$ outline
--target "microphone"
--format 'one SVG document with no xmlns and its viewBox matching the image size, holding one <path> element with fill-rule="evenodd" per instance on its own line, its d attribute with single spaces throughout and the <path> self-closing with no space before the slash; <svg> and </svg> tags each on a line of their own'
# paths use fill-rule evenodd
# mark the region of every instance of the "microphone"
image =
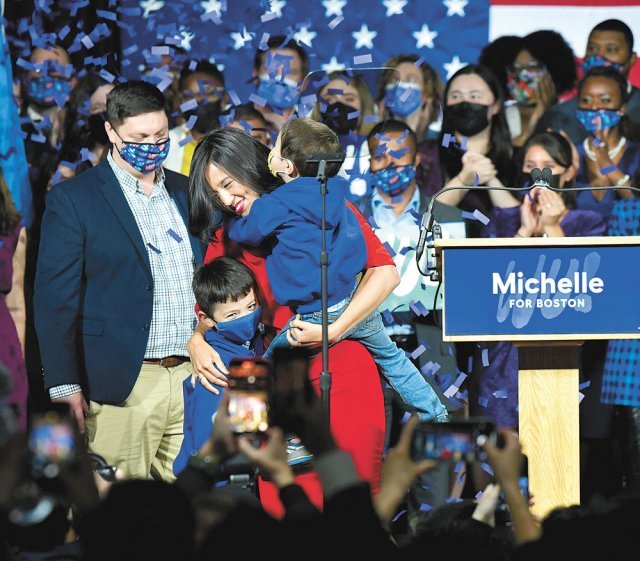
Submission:
<svg viewBox="0 0 640 561">
<path fill-rule="evenodd" d="M 533 168 L 530 173 L 533 183 L 530 187 L 532 188 L 538 186 L 546 187 L 551 189 L 551 180 L 552 172 L 550 168 L 546 167 L 541 170 L 538 168 Z"/>
<path fill-rule="evenodd" d="M 345 154 L 344 150 L 339 152 L 328 152 L 326 153 L 322 152 L 310 153 L 306 159 L 306 163 L 309 164 L 319 163 L 323 161 L 327 163 L 343 163 L 345 159 Z"/>
</svg>

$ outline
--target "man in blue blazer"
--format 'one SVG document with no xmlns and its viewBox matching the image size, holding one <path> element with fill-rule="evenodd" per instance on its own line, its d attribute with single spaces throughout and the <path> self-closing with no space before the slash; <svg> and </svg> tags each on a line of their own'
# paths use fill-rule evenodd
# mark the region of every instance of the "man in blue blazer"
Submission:
<svg viewBox="0 0 640 561">
<path fill-rule="evenodd" d="M 172 463 L 181 445 L 183 417 L 182 382 L 192 371 L 185 345 L 195 326 L 194 298 L 191 288 L 194 267 L 202 262 L 203 246 L 188 233 L 188 178 L 160 167 L 169 150 L 168 127 L 164 95 L 154 86 L 137 80 L 117 85 L 108 96 L 106 131 L 113 146 L 106 159 L 95 167 L 55 187 L 47 197 L 35 285 L 35 321 L 42 357 L 44 381 L 53 401 L 68 403 L 81 431 L 86 433 L 90 450 L 103 456 L 111 464 L 123 468 L 130 476 L 172 479 Z"/>
</svg>

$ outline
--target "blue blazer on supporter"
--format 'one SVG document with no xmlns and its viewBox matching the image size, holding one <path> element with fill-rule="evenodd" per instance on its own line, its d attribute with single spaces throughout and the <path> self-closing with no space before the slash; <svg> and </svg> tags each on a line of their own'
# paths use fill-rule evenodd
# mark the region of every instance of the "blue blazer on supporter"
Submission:
<svg viewBox="0 0 640 561">
<path fill-rule="evenodd" d="M 132 211 L 109 164 L 106 160 L 95 167 L 53 188 L 46 200 L 36 277 L 34 302 L 36 326 L 42 359 L 45 388 L 63 384 L 80 384 L 88 398 L 98 402 L 116 404 L 124 401 L 132 390 L 144 359 L 152 313 L 154 284 L 147 252 Z M 186 177 L 165 169 L 165 185 L 188 228 L 188 181 Z M 201 264 L 203 257 L 203 247 L 200 241 L 190 235 L 190 241 L 196 263 Z"/>
</svg>

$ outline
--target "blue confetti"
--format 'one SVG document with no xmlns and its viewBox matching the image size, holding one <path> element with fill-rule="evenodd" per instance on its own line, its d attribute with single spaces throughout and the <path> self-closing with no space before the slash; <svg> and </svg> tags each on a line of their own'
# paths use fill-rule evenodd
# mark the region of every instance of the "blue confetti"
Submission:
<svg viewBox="0 0 640 561">
<path fill-rule="evenodd" d="M 476 501 L 477 500 L 480 500 L 484 493 L 482 492 L 484 491 L 478 491 L 475 496 Z"/>
<path fill-rule="evenodd" d="M 419 508 L 419 510 L 423 512 L 427 512 L 433 510 L 433 506 L 428 504 L 429 503 L 422 503 Z"/>
<path fill-rule="evenodd" d="M 489 363 L 488 348 L 483 348 L 481 354 L 482 363 L 483 367 L 488 367 Z"/>
<path fill-rule="evenodd" d="M 267 103 L 266 99 L 260 96 L 255 93 L 251 93 L 249 97 L 249 101 L 253 102 L 253 103 L 262 107 L 264 107 Z"/>
<path fill-rule="evenodd" d="M 183 238 L 178 234 L 171 228 L 168 229 L 167 234 L 173 238 L 176 242 L 181 243 L 182 243 Z"/>
<path fill-rule="evenodd" d="M 152 244 L 150 242 L 146 244 L 151 250 L 158 254 L 161 254 L 161 250 L 157 248 Z"/>
<path fill-rule="evenodd" d="M 236 92 L 233 89 L 228 91 L 229 98 L 230 98 L 234 106 L 235 105 L 241 105 L 242 103 L 241 99 L 240 98 Z"/>
<path fill-rule="evenodd" d="M 494 475 L 493 469 L 491 467 L 488 463 L 484 462 L 481 463 L 481 468 L 486 472 L 492 476 Z"/>
<path fill-rule="evenodd" d="M 353 61 L 354 65 L 359 65 L 363 64 L 372 63 L 372 55 L 370 54 L 366 54 L 362 55 L 358 55 L 353 57 Z"/>
<path fill-rule="evenodd" d="M 410 355 L 411 359 L 415 360 L 420 356 L 426 351 L 426 349 L 423 345 L 419 345 L 414 351 L 410 353 Z"/>
<path fill-rule="evenodd" d="M 478 399 L 478 403 L 481 407 L 485 408 L 487 407 L 489 402 L 488 398 L 481 396 L 479 396 Z"/>
<path fill-rule="evenodd" d="M 196 109 L 198 106 L 197 100 L 196 99 L 192 99 L 182 103 L 179 107 L 181 112 L 186 112 L 190 110 Z"/>
<path fill-rule="evenodd" d="M 494 391 L 492 395 L 496 398 L 499 399 L 507 399 L 508 397 L 508 393 L 506 389 L 500 389 L 495 391 Z"/>
<path fill-rule="evenodd" d="M 193 137 L 192 135 L 188 135 L 183 139 L 178 142 L 179 146 L 182 147 L 191 142 L 192 140 L 193 142 Z M 193 116 L 196 117 L 197 120 L 197 116 Z"/>
<path fill-rule="evenodd" d="M 340 16 L 338 16 L 329 22 L 328 27 L 333 30 L 336 27 L 344 20 L 344 17 Z"/>
<path fill-rule="evenodd" d="M 392 522 L 396 522 L 400 517 L 407 513 L 407 509 L 399 511 L 394 517 L 393 516 Z"/>
<path fill-rule="evenodd" d="M 582 390 L 587 388 L 590 387 L 592 381 L 588 380 L 579 385 L 579 389 Z"/>
<path fill-rule="evenodd" d="M 388 242 L 384 242 L 382 245 L 386 248 L 389 253 L 391 257 L 394 257 L 396 254 Z"/>
</svg>

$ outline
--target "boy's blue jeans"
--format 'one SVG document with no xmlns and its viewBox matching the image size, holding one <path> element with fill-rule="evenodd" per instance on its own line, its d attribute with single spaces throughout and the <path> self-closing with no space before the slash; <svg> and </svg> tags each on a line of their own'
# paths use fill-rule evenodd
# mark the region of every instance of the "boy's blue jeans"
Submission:
<svg viewBox="0 0 640 561">
<path fill-rule="evenodd" d="M 416 409 L 422 421 L 434 421 L 443 422 L 447 420 L 447 410 L 438 397 L 431 386 L 405 354 L 390 338 L 385 330 L 380 313 L 376 311 L 369 315 L 366 319 L 346 333 L 343 338 L 357 341 L 363 344 L 369 351 L 383 376 L 409 407 Z M 263 356 L 267 359 L 276 347 L 291 347 L 285 334 L 290 327 L 289 322 L 273 340 Z M 299 315 L 300 319 L 311 323 L 320 324 L 322 320 L 322 313 L 318 311 Z M 329 324 L 333 323 L 342 313 L 346 307 L 348 300 L 344 305 L 331 307 L 328 316 Z"/>
</svg>

